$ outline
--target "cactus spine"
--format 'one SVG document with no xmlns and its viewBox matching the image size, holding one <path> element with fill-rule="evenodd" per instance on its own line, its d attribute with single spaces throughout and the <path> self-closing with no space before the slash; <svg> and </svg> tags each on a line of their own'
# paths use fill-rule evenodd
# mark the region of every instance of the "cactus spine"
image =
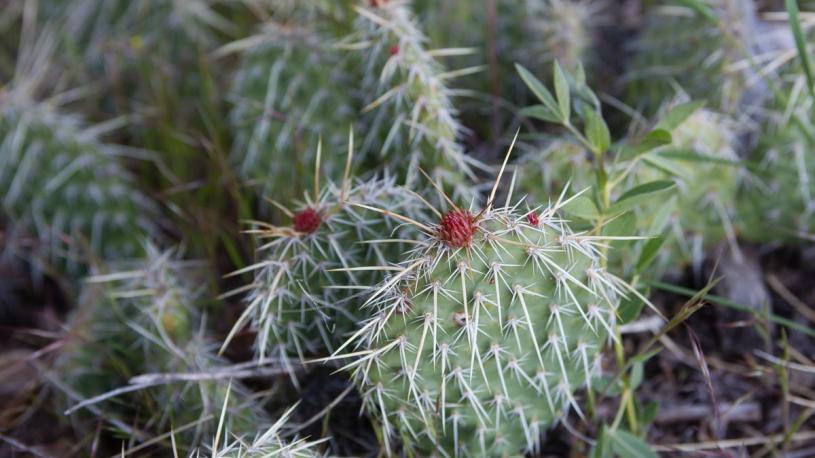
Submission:
<svg viewBox="0 0 815 458">
<path fill-rule="evenodd" d="M 261 434 L 254 438 L 251 442 L 239 437 L 231 440 L 229 431 L 217 435 L 213 442 L 215 450 L 206 455 L 200 452 L 195 456 L 211 456 L 215 458 L 263 458 L 274 457 L 297 458 L 316 458 L 323 455 L 316 450 L 316 446 L 323 441 L 310 442 L 303 439 L 296 439 L 288 442 L 281 438 L 282 431 L 293 409 L 293 406 L 283 414 L 278 421 Z M 218 441 L 220 437 L 224 437 L 224 444 L 219 447 Z"/>
<path fill-rule="evenodd" d="M 519 212 L 517 208 L 486 209 L 478 214 L 457 208 L 444 215 L 438 225 L 426 229 L 428 237 L 400 263 L 401 270 L 386 280 L 366 302 L 375 307 L 374 315 L 348 343 L 366 347 L 365 356 L 351 363 L 369 411 L 380 418 L 387 438 L 398 430 L 403 441 L 419 450 L 459 456 L 506 456 L 537 449 L 539 437 L 569 405 L 580 411 L 573 391 L 589 383 L 600 370 L 600 352 L 614 325 L 618 294 L 622 292 L 621 282 L 604 271 L 596 239 L 571 232 L 566 222 L 555 214 L 564 203 L 560 201 L 539 213 Z"/>
</svg>

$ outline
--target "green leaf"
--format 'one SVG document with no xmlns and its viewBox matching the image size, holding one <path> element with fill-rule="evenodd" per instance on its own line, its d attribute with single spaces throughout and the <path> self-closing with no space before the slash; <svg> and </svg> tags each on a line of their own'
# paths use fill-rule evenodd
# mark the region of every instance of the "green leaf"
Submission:
<svg viewBox="0 0 815 458">
<path fill-rule="evenodd" d="M 616 217 L 612 220 L 607 222 L 603 228 L 602 233 L 603 235 L 612 237 L 619 236 L 629 236 L 635 233 L 637 221 L 636 216 L 631 212 L 628 212 Z M 624 241 L 616 240 L 611 243 L 624 242 L 631 242 L 629 241 Z"/>
<path fill-rule="evenodd" d="M 630 385 L 630 390 L 636 390 L 642 382 L 644 374 L 644 363 L 639 361 L 634 362 L 631 368 Z"/>
<path fill-rule="evenodd" d="M 672 131 L 678 127 L 688 118 L 705 105 L 705 100 L 700 101 L 693 101 L 679 105 L 670 110 L 660 121 L 655 127 L 655 130 L 659 130 Z"/>
<path fill-rule="evenodd" d="M 619 429 L 615 430 L 609 430 L 607 433 L 612 449 L 617 456 L 628 458 L 658 458 L 657 453 L 651 449 L 649 445 L 641 439 L 628 432 Z"/>
<path fill-rule="evenodd" d="M 591 387 L 594 391 L 605 396 L 617 396 L 621 395 L 623 386 L 621 381 L 617 378 L 608 376 L 600 376 L 592 379 Z"/>
<path fill-rule="evenodd" d="M 556 59 L 554 63 L 553 76 L 555 92 L 559 106 L 560 114 L 565 122 L 570 121 L 570 105 L 571 107 L 570 93 L 568 81 L 562 69 Z"/>
<path fill-rule="evenodd" d="M 563 208 L 565 212 L 582 219 L 593 220 L 597 219 L 599 215 L 597 208 L 592 200 L 585 196 L 578 196 L 567 203 Z"/>
<path fill-rule="evenodd" d="M 620 213 L 632 209 L 638 205 L 654 197 L 658 194 L 673 189 L 676 185 L 673 181 L 667 180 L 657 180 L 640 185 L 633 188 L 622 195 L 609 209 L 608 213 L 613 214 Z"/>
<path fill-rule="evenodd" d="M 645 243 L 641 252 L 635 268 L 637 273 L 641 273 L 651 264 L 658 254 L 660 249 L 667 238 L 663 235 L 658 237 L 652 238 Z"/>
<path fill-rule="evenodd" d="M 638 405 L 638 418 L 643 425 L 651 424 L 655 420 L 659 410 L 659 404 L 654 401 L 650 401 L 643 405 Z"/>
<path fill-rule="evenodd" d="M 618 308 L 619 323 L 626 324 L 632 322 L 638 318 L 644 307 L 645 303 L 637 296 L 631 295 L 631 296 L 623 299 Z"/>
<path fill-rule="evenodd" d="M 607 432 L 607 428 L 604 426 L 590 455 L 590 458 L 611 458 L 611 447 L 608 438 Z"/>
<path fill-rule="evenodd" d="M 560 124 L 561 120 L 558 114 L 552 112 L 550 109 L 543 105 L 532 105 L 534 106 L 527 107 L 520 110 L 520 115 L 523 116 L 538 119 L 549 122 Z"/>
<path fill-rule="evenodd" d="M 558 105 L 550 91 L 533 75 L 525 68 L 519 64 L 516 64 L 516 69 L 524 82 L 535 95 L 538 99 L 542 101 L 545 106 L 554 113 L 559 113 L 560 110 Z"/>
<path fill-rule="evenodd" d="M 690 162 L 705 162 L 733 166 L 741 166 L 741 162 L 738 160 L 734 160 L 706 154 L 699 153 L 695 151 L 686 149 L 671 149 L 659 152 L 659 157 L 669 159 Z"/>
<path fill-rule="evenodd" d="M 601 116 L 592 110 L 587 110 L 585 114 L 585 133 L 587 138 L 594 148 L 596 153 L 599 155 L 605 153 L 610 145 L 610 133 L 607 125 Z"/>
<path fill-rule="evenodd" d="M 578 62 L 574 73 L 574 77 L 576 82 L 578 86 L 586 85 L 586 76 L 584 67 L 582 62 Z"/>
<path fill-rule="evenodd" d="M 799 11 L 796 0 L 785 0 L 785 4 L 789 17 L 790 25 L 804 72 L 806 76 L 809 91 L 811 96 L 815 98 L 815 79 L 813 76 L 813 69 L 809 57 L 803 32 L 801 27 Z"/>
<path fill-rule="evenodd" d="M 711 7 L 700 0 L 676 0 L 677 3 L 685 6 L 695 11 L 713 24 L 718 26 L 719 20 L 714 12 Z"/>
<path fill-rule="evenodd" d="M 621 153 L 621 159 L 630 159 L 649 152 L 660 147 L 671 144 L 673 140 L 670 132 L 663 129 L 655 129 L 648 133 L 642 141 L 635 145 L 625 147 Z"/>
<path fill-rule="evenodd" d="M 631 374 L 630 379 L 631 389 L 634 390 L 641 384 L 644 376 L 644 365 L 650 359 L 661 351 L 662 347 L 658 347 L 643 354 L 638 355 L 631 359 L 632 366 L 631 367 Z"/>
<path fill-rule="evenodd" d="M 602 235 L 612 237 L 621 237 L 630 236 L 636 233 L 638 220 L 636 216 L 633 212 L 629 211 L 615 216 L 609 221 L 608 220 L 602 229 Z M 618 253 L 626 253 L 631 251 L 629 247 L 634 245 L 635 241 L 631 240 L 610 240 L 609 243 L 611 249 Z"/>
</svg>

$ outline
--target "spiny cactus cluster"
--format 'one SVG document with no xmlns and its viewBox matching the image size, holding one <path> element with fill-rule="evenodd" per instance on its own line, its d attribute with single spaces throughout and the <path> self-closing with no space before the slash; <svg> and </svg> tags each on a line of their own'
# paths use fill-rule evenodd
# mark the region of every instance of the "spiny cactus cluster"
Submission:
<svg viewBox="0 0 815 458">
<path fill-rule="evenodd" d="M 372 317 L 349 342 L 365 348 L 364 356 L 350 364 L 364 394 L 366 407 L 382 421 L 386 441 L 396 436 L 419 450 L 459 456 L 504 456 L 537 449 L 541 435 L 570 407 L 581 412 L 574 392 L 600 373 L 600 351 L 612 333 L 621 289 L 620 282 L 603 270 L 597 238 L 572 232 L 557 212 L 564 201 L 555 205 L 523 213 L 516 208 L 487 208 L 478 213 L 456 208 L 445 214 L 437 225 L 425 228 L 428 232 L 420 244 L 399 263 L 401 269 L 386 280 L 366 302 L 373 307 Z"/>
<path fill-rule="evenodd" d="M 532 57 L 540 60 L 527 62 L 531 67 L 540 70 L 546 70 L 556 60 L 567 69 L 574 70 L 580 65 L 591 65 L 596 58 L 593 54 L 598 25 L 602 22 L 603 12 L 608 6 L 604 1 L 590 0 L 573 1 L 555 0 L 525 0 L 526 14 L 525 28 L 535 43 L 530 49 Z"/>
<path fill-rule="evenodd" d="M 88 68 L 101 73 L 106 69 L 122 73 L 140 57 L 150 59 L 157 53 L 163 58 L 169 59 L 190 56 L 189 48 L 214 43 L 215 33 L 232 30 L 232 25 L 215 10 L 216 0 L 80 0 L 69 2 L 58 0 L 41 0 L 40 7 L 47 19 L 59 20 L 64 27 L 63 34 L 67 49 Z"/>
<path fill-rule="evenodd" d="M 95 426 L 83 426 L 84 409 L 107 418 L 126 435 L 150 433 L 156 436 L 175 430 L 174 442 L 180 450 L 189 451 L 212 433 L 228 391 L 233 400 L 229 426 L 233 432 L 252 433 L 266 421 L 266 415 L 243 387 L 224 378 L 194 378 L 225 365 L 224 361 L 215 356 L 213 345 L 204 334 L 203 301 L 208 300 L 205 286 L 194 273 L 195 267 L 172 251 L 161 252 L 148 244 L 145 258 L 129 270 L 101 274 L 90 278 L 90 283 L 83 293 L 80 306 L 72 320 L 69 341 L 57 366 L 61 376 L 58 385 L 66 396 L 79 428 Z M 159 443 L 168 447 L 172 439 L 167 437 Z M 191 378 L 171 378 L 179 374 L 189 374 Z M 138 382 L 133 378 L 141 375 L 148 380 Z M 119 393 L 121 397 L 105 396 L 109 393 Z M 170 380 L 160 380 L 170 374 Z"/>
<path fill-rule="evenodd" d="M 304 361 L 308 356 L 325 355 L 334 350 L 344 337 L 352 333 L 365 315 L 357 304 L 364 295 L 364 286 L 377 282 L 383 275 L 380 271 L 363 269 L 364 266 L 386 265 L 395 261 L 415 237 L 403 221 L 387 215 L 395 214 L 412 219 L 423 219 L 426 205 L 418 195 L 395 185 L 393 177 L 360 181 L 347 177 L 339 184 L 327 183 L 316 196 L 309 196 L 292 211 L 286 210 L 291 218 L 290 226 L 259 225 L 254 232 L 260 245 L 257 262 L 244 270 L 254 272 L 254 282 L 248 286 L 247 308 L 236 325 L 235 331 L 251 320 L 251 327 L 257 334 L 255 349 L 260 362 L 272 356 L 286 360 L 293 355 Z"/>
<path fill-rule="evenodd" d="M 800 243 L 811 237 L 815 225 L 815 158 L 811 153 L 815 140 L 809 129 L 813 99 L 811 95 L 800 94 L 776 109 L 769 110 L 768 121 L 761 126 L 754 159 L 754 174 L 742 182 L 738 201 L 740 214 L 745 216 L 738 221 L 739 236 L 751 241 L 769 243 L 782 240 L 786 243 Z"/>
<path fill-rule="evenodd" d="M 815 232 L 815 135 L 811 13 L 797 14 L 790 0 L 785 14 L 765 13 L 776 6 L 744 0 L 627 1 L 585 0 L 131 0 L 27 0 L 10 2 L 0 21 L 0 272 L 6 272 L 8 252 L 67 286 L 59 306 L 40 313 L 39 296 L 22 294 L 0 281 L 0 305 L 17 308 L 0 319 L 15 346 L 57 337 L 24 363 L 42 369 L 44 394 L 11 414 L 51 408 L 76 454 L 241 457 L 290 456 L 539 456 L 551 431 L 570 431 L 554 454 L 652 457 L 656 412 L 637 391 L 653 372 L 644 365 L 664 336 L 679 349 L 687 341 L 672 330 L 700 306 L 701 293 L 667 320 L 648 297 L 677 277 L 696 288 L 705 264 L 717 265 L 721 245 L 737 255 L 806 248 Z M 797 310 L 790 314 L 771 309 L 742 322 L 771 320 L 794 336 Z M 0 454 L 27 441 L 15 441 L 0 410 Z M 31 307 L 42 332 L 6 323 Z M 781 422 L 770 417 L 759 433 L 774 437 Z M 799 290 L 774 288 L 789 303 Z M 646 327 L 653 340 L 626 334 Z"/>
<path fill-rule="evenodd" d="M 420 176 L 416 171 L 417 166 L 425 168 L 430 176 L 452 192 L 453 196 L 468 200 L 475 197 L 467 180 L 473 176 L 472 166 L 478 163 L 465 155 L 458 138 L 463 129 L 457 120 L 451 93 L 444 80 L 453 76 L 445 73 L 432 52 L 426 49 L 424 36 L 406 2 L 390 1 L 372 9 L 357 8 L 359 18 L 355 26 L 358 34 L 353 37 L 369 45 L 366 51 L 365 67 L 373 69 L 363 90 L 376 96 L 369 99 L 366 108 L 374 111 L 371 133 L 381 132 L 385 135 L 376 145 L 380 155 L 390 159 L 407 178 L 407 183 L 414 184 Z M 438 54 L 445 54 L 443 49 Z"/>
</svg>

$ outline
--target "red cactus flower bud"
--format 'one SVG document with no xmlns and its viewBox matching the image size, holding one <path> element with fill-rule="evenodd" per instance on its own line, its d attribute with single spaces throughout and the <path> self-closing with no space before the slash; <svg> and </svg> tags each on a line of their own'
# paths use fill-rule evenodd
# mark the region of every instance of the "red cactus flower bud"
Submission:
<svg viewBox="0 0 815 458">
<path fill-rule="evenodd" d="M 526 217 L 529 224 L 536 227 L 540 225 L 540 220 L 537 214 L 533 211 L 527 214 Z"/>
<path fill-rule="evenodd" d="M 391 46 L 389 51 L 391 56 L 398 54 L 399 50 L 400 50 L 399 45 L 395 45 Z"/>
<path fill-rule="evenodd" d="M 437 237 L 449 246 L 453 248 L 457 248 L 468 247 L 471 243 L 473 237 L 477 230 L 475 218 L 469 211 L 461 209 L 454 209 L 445 214 L 442 218 L 437 233 Z"/>
<path fill-rule="evenodd" d="M 295 230 L 302 233 L 310 234 L 316 231 L 319 227 L 322 221 L 322 217 L 318 211 L 310 207 L 301 211 L 295 215 L 293 221 Z"/>
</svg>

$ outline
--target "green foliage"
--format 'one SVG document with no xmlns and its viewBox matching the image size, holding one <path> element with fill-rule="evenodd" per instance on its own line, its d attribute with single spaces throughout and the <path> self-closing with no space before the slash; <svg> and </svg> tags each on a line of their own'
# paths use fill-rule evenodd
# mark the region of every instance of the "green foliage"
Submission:
<svg viewBox="0 0 815 458">
<path fill-rule="evenodd" d="M 735 203 L 740 173 L 745 173 L 736 151 L 738 130 L 735 122 L 720 114 L 702 108 L 678 123 L 673 131 L 673 142 L 641 156 L 642 166 L 635 172 L 634 179 L 641 184 L 659 180 L 672 180 L 677 186 L 663 199 L 646 199 L 638 216 L 650 234 L 661 234 L 667 231 L 671 236 L 670 243 L 661 249 L 663 264 L 675 266 L 690 262 L 698 265 L 703 251 L 726 239 L 736 247 L 736 242 L 733 222 L 736 217 Z"/>
<path fill-rule="evenodd" d="M 231 457 L 352 455 L 507 456 L 539 453 L 546 431 L 571 412 L 586 422 L 568 430 L 592 441 L 570 441 L 571 455 L 654 457 L 657 403 L 637 395 L 651 372 L 656 343 L 708 301 L 809 336 L 813 331 L 779 311 L 755 310 L 723 297 L 660 283 L 659 278 L 716 262 L 720 246 L 728 244 L 736 260 L 741 242 L 759 245 L 762 256 L 777 245 L 803 246 L 815 232 L 815 140 L 811 3 L 788 0 L 783 18 L 748 0 L 688 0 L 610 3 L 605 0 L 352 0 L 28 0 L 9 3 L 0 19 L 0 249 L 75 282 L 86 272 L 95 272 L 67 302 L 75 306 L 59 342 L 37 354 L 60 405 L 74 428 L 78 452 L 108 456 L 126 438 L 126 454 Z M 354 430 L 354 453 L 346 453 L 335 407 L 356 402 L 357 387 L 376 439 Z M 693 298 L 668 319 L 648 299 L 651 287 Z M 273 425 L 269 415 L 294 396 L 303 397 L 305 407 L 289 422 L 293 407 Z M 150 244 L 157 240 L 178 243 L 200 264 Z M 345 365 L 323 386 L 316 361 Z M 766 276 L 778 295 L 795 306 L 798 292 Z M 325 406 L 324 398 L 350 374 L 355 381 Z M 484 194 L 499 164 L 506 179 Z M 656 334 L 648 341 L 626 335 L 646 328 Z M 299 437 L 308 431 L 321 431 L 314 442 Z M 248 224 L 250 237 L 239 236 L 239 225 Z M 695 347 L 705 380 L 704 354 Z"/>
<path fill-rule="evenodd" d="M 505 456 L 538 449 L 540 435 L 570 407 L 581 413 L 574 391 L 590 383 L 600 370 L 600 352 L 615 321 L 618 294 L 622 292 L 622 283 L 602 269 L 597 240 L 573 233 L 557 214 L 559 205 L 525 214 L 513 208 L 486 209 L 477 216 L 463 210 L 451 210 L 401 263 L 401 270 L 385 281 L 367 301 L 374 309 L 370 319 L 348 344 L 363 345 L 368 352 L 352 364 L 368 408 L 382 423 L 386 440 L 397 434 L 408 446 L 429 454 L 433 450 L 467 456 Z"/>
<path fill-rule="evenodd" d="M 698 267 L 704 249 L 709 249 L 725 239 L 738 250 L 734 221 L 737 217 L 736 198 L 740 180 L 748 173 L 737 155 L 739 129 L 737 123 L 727 116 L 703 108 L 700 102 L 688 102 L 663 108 L 660 118 L 646 134 L 635 133 L 619 141 L 619 147 L 612 147 L 608 127 L 599 111 L 596 97 L 579 76 L 568 76 L 556 65 L 553 72 L 554 94 L 523 67 L 518 68 L 521 76 L 543 104 L 525 111 L 532 117 L 559 124 L 567 129 L 571 135 L 544 139 L 543 147 L 530 149 L 520 160 L 521 178 L 518 189 L 540 200 L 562 191 L 567 180 L 571 180 L 572 189 L 591 190 L 563 210 L 596 226 L 622 217 L 628 212 L 634 212 L 636 222 L 621 233 L 608 235 L 633 236 L 637 231 L 647 237 L 669 235 L 668 243 L 660 245 L 659 255 L 650 257 L 659 261 L 652 273 L 659 277 L 668 266 L 677 267 L 692 262 Z M 630 257 L 611 260 L 622 272 L 631 271 L 638 263 L 639 254 L 648 242 L 642 241 Z"/>
</svg>

